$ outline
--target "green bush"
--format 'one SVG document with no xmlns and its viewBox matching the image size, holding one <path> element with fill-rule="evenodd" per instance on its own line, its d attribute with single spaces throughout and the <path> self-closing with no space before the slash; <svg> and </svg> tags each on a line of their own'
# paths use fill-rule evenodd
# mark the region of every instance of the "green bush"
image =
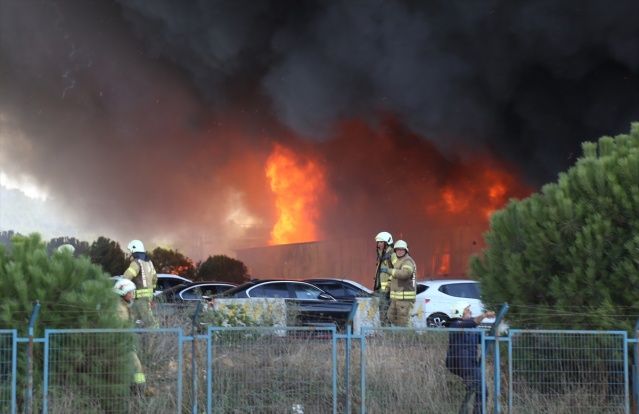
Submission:
<svg viewBox="0 0 639 414">
<path fill-rule="evenodd" d="M 112 282 L 99 266 L 92 264 L 86 256 L 76 257 L 67 252 L 49 254 L 39 235 L 34 234 L 27 237 L 15 236 L 8 248 L 0 246 L 0 294 L 3 298 L 0 304 L 0 329 L 16 328 L 20 336 L 27 336 L 28 320 L 37 300 L 41 307 L 35 326 L 35 337 L 43 337 L 45 328 L 61 329 L 82 328 L 120 328 L 128 326 L 126 322 L 119 320 L 116 311 L 118 298 L 112 291 Z M 131 370 L 128 351 L 132 343 L 131 335 L 124 334 L 110 335 L 108 346 L 104 346 L 100 338 L 88 334 L 56 335 L 50 340 L 50 371 L 49 380 L 51 393 L 60 392 L 74 394 L 76 402 L 85 400 L 94 407 L 96 398 L 114 401 L 125 398 L 128 389 Z M 36 343 L 33 354 L 35 395 L 37 403 L 41 397 L 39 393 L 43 369 L 43 347 Z M 26 345 L 22 343 L 19 349 L 18 376 L 19 391 L 24 388 L 26 381 Z M 90 394 L 99 388 L 102 393 L 98 396 Z M 80 410 L 84 407 L 75 405 L 74 409 Z"/>
<path fill-rule="evenodd" d="M 487 248 L 480 257 L 474 258 L 471 263 L 472 274 L 482 281 L 482 299 L 487 303 L 509 302 L 511 306 L 508 316 L 511 326 L 528 327 L 631 330 L 639 313 L 639 304 L 636 300 L 636 292 L 639 287 L 639 124 L 633 124 L 631 134 L 600 138 L 597 143 L 587 142 L 583 144 L 583 155 L 572 168 L 561 174 L 556 182 L 545 185 L 540 192 L 520 201 L 512 201 L 502 210 L 493 215 L 489 232 L 485 236 Z"/>
</svg>

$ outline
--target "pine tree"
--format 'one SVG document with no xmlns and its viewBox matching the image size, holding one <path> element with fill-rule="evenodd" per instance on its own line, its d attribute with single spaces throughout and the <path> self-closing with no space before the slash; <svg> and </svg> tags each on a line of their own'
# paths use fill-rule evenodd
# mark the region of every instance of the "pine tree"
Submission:
<svg viewBox="0 0 639 414">
<path fill-rule="evenodd" d="M 639 305 L 636 299 L 636 292 L 639 285 L 639 123 L 634 123 L 629 135 L 600 138 L 597 143 L 588 142 L 582 143 L 583 155 L 568 171 L 560 174 L 557 181 L 546 185 L 537 193 L 521 201 L 513 200 L 502 210 L 492 216 L 490 229 L 485 236 L 487 247 L 482 255 L 471 260 L 471 273 L 481 280 L 483 300 L 487 303 L 511 303 L 508 319 L 516 326 L 616 329 L 631 329 L 639 316 Z"/>
<path fill-rule="evenodd" d="M 34 234 L 27 237 L 14 236 L 10 250 L 0 246 L 0 295 L 3 299 L 0 305 L 0 328 L 17 328 L 20 336 L 26 336 L 29 318 L 36 300 L 42 305 L 35 326 L 35 337 L 43 337 L 45 328 L 123 328 L 127 323 L 118 319 L 116 306 L 119 299 L 112 291 L 112 282 L 99 266 L 91 264 L 87 257 L 75 257 L 67 252 L 55 252 L 50 256 L 39 235 Z M 50 343 L 50 377 L 52 384 L 50 390 L 52 394 L 68 392 L 74 396 L 74 407 L 80 412 L 88 408 L 83 403 L 94 404 L 96 390 L 110 395 L 100 395 L 106 401 L 125 401 L 132 373 L 126 350 L 131 348 L 132 335 L 110 335 L 108 348 L 101 345 L 98 341 L 105 336 L 72 335 L 54 336 Z M 34 350 L 33 361 L 35 369 L 36 388 L 42 384 L 36 380 L 42 376 L 43 349 L 37 346 Z M 18 384 L 24 387 L 25 375 L 25 347 L 20 347 Z"/>
</svg>

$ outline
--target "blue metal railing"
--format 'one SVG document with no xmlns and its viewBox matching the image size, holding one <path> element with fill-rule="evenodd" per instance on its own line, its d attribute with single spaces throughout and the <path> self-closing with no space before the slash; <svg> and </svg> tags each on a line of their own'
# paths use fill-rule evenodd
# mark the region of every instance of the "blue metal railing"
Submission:
<svg viewBox="0 0 639 414">
<path fill-rule="evenodd" d="M 34 337 L 34 327 L 37 313 L 33 311 L 27 337 L 19 337 L 16 329 L 0 330 L 1 345 L 0 360 L 2 387 L 0 411 L 14 413 L 37 409 L 36 404 L 41 403 L 41 412 L 46 413 L 50 410 L 52 377 L 51 366 L 52 339 L 66 336 L 163 335 L 170 337 L 176 365 L 174 373 L 160 371 L 163 383 L 175 396 L 174 411 L 198 413 L 198 395 L 202 395 L 206 413 L 222 412 L 228 404 L 242 404 L 242 401 L 230 401 L 221 391 L 234 379 L 226 371 L 249 369 L 252 360 L 256 364 L 246 376 L 257 381 L 250 385 L 239 382 L 233 386 L 264 386 L 274 393 L 271 397 L 262 389 L 253 393 L 271 404 L 288 404 L 288 412 L 312 411 L 365 413 L 370 409 L 367 355 L 374 355 L 375 346 L 382 352 L 393 344 L 394 339 L 411 336 L 416 349 L 425 349 L 425 355 L 438 355 L 436 361 L 442 365 L 441 357 L 448 333 L 455 330 L 440 328 L 362 328 L 360 334 L 354 334 L 348 325 L 345 332 L 338 333 L 335 327 L 208 327 L 205 334 L 197 335 L 198 319 L 194 317 L 190 335 L 184 335 L 182 328 L 144 329 L 46 329 L 42 338 Z M 493 384 L 492 413 L 515 412 L 526 403 L 527 393 L 533 391 L 548 399 L 548 405 L 568 403 L 576 389 L 582 404 L 590 404 L 593 410 L 639 414 L 639 340 L 624 331 L 532 330 L 512 329 L 502 337 L 497 330 L 478 330 L 484 355 L 481 361 L 482 405 L 485 413 L 489 404 L 488 387 Z M 285 393 L 277 389 L 290 370 L 297 372 L 311 359 L 324 370 L 324 374 L 302 379 Z M 20 343 L 45 345 L 42 359 L 27 348 L 22 361 L 27 364 L 21 371 L 24 378 L 19 381 L 18 360 Z M 184 398 L 184 381 L 185 353 L 190 349 L 191 378 L 186 384 L 190 389 L 189 399 Z M 34 379 L 30 365 L 42 366 L 41 395 L 34 397 L 34 386 L 40 383 Z M 507 304 L 497 315 L 495 326 L 502 320 L 507 311 Z M 206 351 L 201 360 L 197 357 L 198 343 L 203 344 Z M 507 349 L 505 356 L 501 354 L 500 345 L 505 345 Z M 257 355 L 264 354 L 272 359 L 260 360 Z M 545 390 L 551 386 L 555 387 L 550 396 Z M 388 342 L 375 343 L 386 335 Z M 504 379 L 508 385 L 502 389 Z M 394 368 L 389 364 L 388 373 Z M 206 380 L 201 384 L 200 375 Z M 428 393 L 422 389 L 415 392 Z"/>
</svg>

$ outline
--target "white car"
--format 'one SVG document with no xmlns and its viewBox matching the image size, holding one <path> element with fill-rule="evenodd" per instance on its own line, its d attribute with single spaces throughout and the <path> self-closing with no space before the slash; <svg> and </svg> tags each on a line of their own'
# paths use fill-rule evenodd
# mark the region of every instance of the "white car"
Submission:
<svg viewBox="0 0 639 414">
<path fill-rule="evenodd" d="M 415 305 L 411 314 L 428 327 L 442 327 L 451 317 L 452 308 L 459 300 L 466 300 L 470 303 L 472 315 L 477 315 L 486 310 L 480 299 L 480 285 L 478 281 L 461 279 L 443 279 L 439 280 L 431 280 L 417 281 L 417 295 Z M 481 325 L 484 326 L 491 326 L 494 322 L 494 318 L 485 318 Z"/>
</svg>

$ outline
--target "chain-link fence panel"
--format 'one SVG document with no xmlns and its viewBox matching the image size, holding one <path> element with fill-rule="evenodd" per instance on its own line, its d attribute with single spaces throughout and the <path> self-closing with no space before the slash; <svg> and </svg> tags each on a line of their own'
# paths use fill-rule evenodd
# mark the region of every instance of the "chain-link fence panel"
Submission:
<svg viewBox="0 0 639 414">
<path fill-rule="evenodd" d="M 322 414 L 336 412 L 336 351 L 335 328 L 299 328 L 287 327 L 265 328 L 211 328 L 209 330 L 209 361 L 207 377 L 208 412 L 221 413 L 245 412 Z"/>
<path fill-rule="evenodd" d="M 364 397 L 364 409 L 366 413 L 386 413 L 390 412 L 413 413 L 447 413 L 472 412 L 474 402 L 479 401 L 478 411 L 485 404 L 484 397 L 486 392 L 484 372 L 485 366 L 480 354 L 484 344 L 484 331 L 476 329 L 423 329 L 417 330 L 409 328 L 380 328 L 372 330 L 364 329 L 362 333 L 365 337 L 363 349 L 363 376 L 362 393 Z M 474 351 L 473 357 L 461 358 L 455 351 L 463 349 L 453 343 L 454 352 L 448 357 L 452 364 L 446 364 L 451 336 L 456 334 L 469 334 L 467 349 Z"/>
<path fill-rule="evenodd" d="M 628 361 L 626 332 L 512 330 L 511 334 L 509 394 L 513 413 L 538 413 L 571 414 L 576 413 L 593 414 L 629 412 Z"/>
<path fill-rule="evenodd" d="M 17 347 L 16 338 L 17 334 L 15 330 L 0 330 L 0 412 L 5 413 L 14 412 L 16 404 L 16 357 Z"/>
<path fill-rule="evenodd" d="M 56 413 L 80 412 L 85 413 L 160 413 L 181 412 L 182 396 L 182 335 L 179 329 L 136 329 L 132 330 L 46 330 L 45 335 L 44 393 L 43 412 Z"/>
</svg>

